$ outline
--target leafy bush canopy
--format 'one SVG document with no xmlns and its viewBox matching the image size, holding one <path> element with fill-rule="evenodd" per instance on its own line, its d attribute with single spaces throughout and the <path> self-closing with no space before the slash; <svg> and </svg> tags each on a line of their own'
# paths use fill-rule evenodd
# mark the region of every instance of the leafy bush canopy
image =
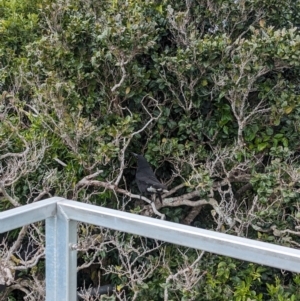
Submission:
<svg viewBox="0 0 300 301">
<path fill-rule="evenodd" d="M 0 168 L 0 211 L 5 210 L 56 195 L 98 205 L 169 220 L 194 226 L 298 248 L 300 220 L 299 198 L 300 64 L 300 2 L 276 0 L 196 1 L 124 1 L 37 1 L 33 0 L 11 1 L 0 0 Z M 101 283 L 113 283 L 119 290 L 114 298 L 121 300 L 138 300 L 147 291 L 150 300 L 296 300 L 300 297 L 298 276 L 259 266 L 113 232 L 82 224 L 78 230 L 81 242 L 79 271 L 91 267 L 101 272 Z M 27 281 L 17 287 L 28 300 L 43 300 L 44 292 L 37 283 L 43 279 L 43 228 L 41 224 L 9 233 L 3 241 L 1 251 L 1 264 L 19 273 L 15 278 L 26 276 Z M 131 156 L 130 151 L 143 154 L 154 168 L 158 178 L 168 186 L 170 192 L 164 195 L 163 205 L 146 197 L 140 198 L 134 178 L 136 163 Z M 97 277 L 91 277 L 93 286 L 99 285 Z M 11 294 L 12 289 L 7 289 L 5 295 Z M 36 251 L 28 251 L 25 245 Z M 88 244 L 87 237 L 93 238 Z"/>
</svg>

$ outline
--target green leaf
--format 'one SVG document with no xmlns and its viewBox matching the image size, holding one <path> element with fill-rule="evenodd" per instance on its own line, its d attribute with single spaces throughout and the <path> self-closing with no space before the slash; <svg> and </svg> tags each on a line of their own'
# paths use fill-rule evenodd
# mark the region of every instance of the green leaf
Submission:
<svg viewBox="0 0 300 301">
<path fill-rule="evenodd" d="M 223 132 L 228 135 L 228 128 L 225 124 L 225 126 L 223 126 Z"/>
<path fill-rule="evenodd" d="M 270 143 L 265 142 L 261 142 L 263 143 L 258 144 L 257 149 L 258 151 L 262 151 L 263 150 L 270 145 L 268 144 Z"/>
<path fill-rule="evenodd" d="M 208 81 L 205 79 L 201 81 L 201 85 L 203 86 L 207 86 L 208 85 Z"/>
<path fill-rule="evenodd" d="M 162 4 L 159 5 L 154 8 L 161 14 L 163 13 L 163 8 Z"/>
<path fill-rule="evenodd" d="M 270 127 L 269 126 L 266 130 L 267 135 L 271 136 L 271 134 L 272 136 L 274 132 L 272 128 Z"/>
</svg>

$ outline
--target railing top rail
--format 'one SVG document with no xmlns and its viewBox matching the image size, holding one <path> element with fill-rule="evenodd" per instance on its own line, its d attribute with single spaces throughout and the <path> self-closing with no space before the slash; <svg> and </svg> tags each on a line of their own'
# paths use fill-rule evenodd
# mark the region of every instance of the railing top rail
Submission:
<svg viewBox="0 0 300 301">
<path fill-rule="evenodd" d="M 253 262 L 296 272 L 300 272 L 300 250 L 280 246 L 272 244 L 226 234 L 179 224 L 111 209 L 64 199 L 56 197 L 50 199 L 27 205 L 0 213 L 0 232 L 5 232 L 21 226 L 45 219 L 51 216 L 55 216 L 58 212 L 64 215 L 68 219 L 92 224 L 120 231 L 152 238 L 188 247 L 202 250 L 243 260 Z"/>
<path fill-rule="evenodd" d="M 57 204 L 69 218 L 79 221 L 129 233 L 156 239 L 188 247 L 202 250 L 218 254 L 278 268 L 296 272 L 300 272 L 300 250 L 295 249 L 258 241 L 250 239 L 193 227 L 129 213 L 77 202 L 71 201 L 62 201 Z"/>
<path fill-rule="evenodd" d="M 58 197 L 54 197 L 34 203 L 29 204 L 2 212 L 0 212 L 0 234 L 32 223 L 44 220 L 49 217 L 56 215 L 57 202 L 65 199 Z"/>
</svg>

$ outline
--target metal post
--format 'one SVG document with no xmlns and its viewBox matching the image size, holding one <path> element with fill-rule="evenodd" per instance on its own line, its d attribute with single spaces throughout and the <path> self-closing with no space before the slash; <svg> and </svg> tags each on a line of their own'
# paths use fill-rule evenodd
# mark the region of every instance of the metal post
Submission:
<svg viewBox="0 0 300 301">
<path fill-rule="evenodd" d="M 62 208 L 57 208 L 57 216 L 48 218 L 46 221 L 46 301 L 71 301 L 76 300 L 77 296 L 77 253 L 76 248 L 72 248 L 77 242 L 77 222 L 69 219 L 64 213 Z"/>
<path fill-rule="evenodd" d="M 57 218 L 55 215 L 54 217 L 50 217 L 46 219 L 46 236 L 45 234 L 46 240 L 46 250 L 45 254 L 46 264 L 46 301 L 51 301 L 51 300 L 55 301 L 56 291 L 56 254 L 57 250 L 56 241 L 56 223 Z"/>
</svg>

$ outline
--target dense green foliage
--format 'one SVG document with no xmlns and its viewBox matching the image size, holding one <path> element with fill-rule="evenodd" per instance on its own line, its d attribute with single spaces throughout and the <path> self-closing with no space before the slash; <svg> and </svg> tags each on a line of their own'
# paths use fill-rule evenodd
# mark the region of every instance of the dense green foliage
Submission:
<svg viewBox="0 0 300 301">
<path fill-rule="evenodd" d="M 154 214 L 148 204 L 131 195 L 138 192 L 134 181 L 135 163 L 129 152 L 143 153 L 154 167 L 159 178 L 174 190 L 172 195 L 166 195 L 163 204 L 155 206 L 168 220 L 296 248 L 300 246 L 300 217 L 299 196 L 300 162 L 299 158 L 300 106 L 300 2 L 288 0 L 184 1 L 175 0 L 155 1 L 89 1 L 71 0 L 66 2 L 29 0 L 11 1 L 0 0 L 0 91 L 0 211 L 55 195 L 138 214 Z M 210 254 L 201 255 L 195 251 L 164 244 L 156 248 L 148 242 L 149 253 L 143 254 L 142 240 L 116 233 L 116 241 L 97 249 L 91 246 L 82 253 L 81 263 L 101 260 L 102 281 L 129 288 L 126 297 L 135 300 L 147 295 L 149 300 L 281 300 L 300 300 L 300 279 L 298 275 Z M 134 282 L 127 270 L 143 263 L 148 267 L 158 267 Z M 79 230 L 81 237 L 98 234 L 99 229 L 82 226 Z M 123 265 L 121 250 L 130 250 L 132 266 Z M 20 234 L 12 231 L 7 241 L 8 245 Z M 29 237 L 39 238 L 42 245 L 42 235 L 30 233 Z M 192 265 L 193 275 L 184 270 Z M 37 272 L 28 272 L 28 279 Z M 104 276 L 106 267 L 110 272 Z"/>
</svg>

